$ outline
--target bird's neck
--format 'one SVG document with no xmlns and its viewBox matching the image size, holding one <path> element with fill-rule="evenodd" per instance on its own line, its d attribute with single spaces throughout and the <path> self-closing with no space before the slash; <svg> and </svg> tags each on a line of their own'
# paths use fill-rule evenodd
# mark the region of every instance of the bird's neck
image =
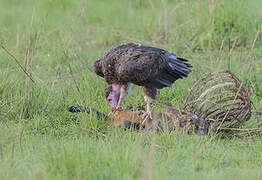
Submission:
<svg viewBox="0 0 262 180">
<path fill-rule="evenodd" d="M 117 84 L 113 84 L 112 86 L 112 90 L 120 90 L 121 86 L 122 85 Z"/>
</svg>

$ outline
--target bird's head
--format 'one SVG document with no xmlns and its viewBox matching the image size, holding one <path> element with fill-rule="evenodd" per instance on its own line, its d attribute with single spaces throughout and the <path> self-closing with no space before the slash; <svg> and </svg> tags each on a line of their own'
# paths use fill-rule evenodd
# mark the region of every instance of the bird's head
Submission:
<svg viewBox="0 0 262 180">
<path fill-rule="evenodd" d="M 120 95 L 120 91 L 121 87 L 120 85 L 114 85 L 106 87 L 104 91 L 106 98 L 107 102 L 109 103 L 111 107 L 116 107 L 118 103 Z"/>
</svg>

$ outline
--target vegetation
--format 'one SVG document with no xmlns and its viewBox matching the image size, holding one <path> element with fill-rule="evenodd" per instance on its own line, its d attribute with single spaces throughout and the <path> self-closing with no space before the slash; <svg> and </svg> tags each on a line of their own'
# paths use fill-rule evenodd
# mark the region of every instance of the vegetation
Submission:
<svg viewBox="0 0 262 180">
<path fill-rule="evenodd" d="M 260 179 L 262 175 L 262 134 L 249 134 L 245 138 L 233 137 L 211 137 L 182 134 L 176 131 L 169 134 L 160 133 L 125 131 L 115 128 L 105 127 L 104 123 L 96 120 L 94 116 L 83 113 L 72 114 L 66 109 L 72 105 L 85 105 L 96 108 L 103 112 L 108 113 L 110 109 L 105 100 L 103 93 L 106 83 L 92 72 L 91 67 L 92 62 L 107 50 L 122 43 L 132 42 L 164 48 L 190 60 L 195 68 L 189 78 L 177 81 L 173 87 L 162 90 L 159 96 L 159 102 L 153 103 L 154 109 L 163 107 L 161 102 L 167 100 L 177 107 L 181 107 L 185 96 L 195 80 L 207 73 L 224 69 L 229 69 L 243 81 L 245 87 L 251 86 L 255 89 L 252 98 L 254 111 L 262 110 L 262 0 L 226 0 L 215 1 L 209 0 L 157 0 L 94 1 L 75 0 L 38 1 L 0 0 L 0 41 L 1 45 L 0 60 L 0 179 L 161 179 Z M 136 86 L 133 92 L 124 103 L 124 108 L 133 105 L 145 105 L 141 93 Z M 261 127 L 261 116 L 254 116 L 251 120 L 244 125 L 245 128 Z"/>
</svg>

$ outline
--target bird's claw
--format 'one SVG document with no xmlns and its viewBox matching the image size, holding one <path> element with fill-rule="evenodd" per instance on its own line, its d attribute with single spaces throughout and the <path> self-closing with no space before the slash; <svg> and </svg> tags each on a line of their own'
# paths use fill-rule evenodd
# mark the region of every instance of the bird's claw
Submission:
<svg viewBox="0 0 262 180">
<path fill-rule="evenodd" d="M 122 110 L 124 109 L 120 106 L 118 106 L 117 105 L 116 110 Z"/>
<path fill-rule="evenodd" d="M 144 113 L 142 116 L 143 120 L 144 119 L 148 118 L 153 119 L 152 116 L 152 112 L 147 112 L 149 111 L 145 112 Z"/>
</svg>

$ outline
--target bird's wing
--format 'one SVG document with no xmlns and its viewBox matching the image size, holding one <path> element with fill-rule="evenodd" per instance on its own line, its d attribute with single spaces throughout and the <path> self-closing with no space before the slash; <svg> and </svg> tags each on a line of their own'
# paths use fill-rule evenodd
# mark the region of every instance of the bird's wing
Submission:
<svg viewBox="0 0 262 180">
<path fill-rule="evenodd" d="M 137 55 L 137 51 L 136 54 L 128 57 L 123 57 L 123 60 L 116 64 L 115 69 L 117 78 L 119 82 L 124 83 L 130 82 L 138 85 L 143 86 L 155 79 L 157 79 L 159 75 L 163 68 L 164 63 L 164 59 L 161 58 L 159 54 L 152 52 L 146 52 L 138 54 Z"/>
<path fill-rule="evenodd" d="M 138 85 L 143 86 L 160 89 L 164 87 L 170 87 L 174 81 L 180 78 L 186 77 L 191 71 L 189 68 L 193 66 L 185 62 L 188 61 L 181 58 L 177 58 L 175 54 L 166 51 L 162 49 L 151 47 L 144 46 L 132 45 L 132 47 L 127 48 L 123 54 L 119 59 L 119 60 L 115 67 L 116 76 L 119 82 L 125 83 L 130 82 Z"/>
<path fill-rule="evenodd" d="M 103 57 L 94 62 L 93 68 L 97 75 L 104 77 L 108 84 L 123 84 L 131 82 L 138 85 L 143 86 L 160 89 L 164 87 L 170 87 L 174 81 L 180 78 L 186 77 L 191 71 L 190 69 L 191 65 L 187 63 L 184 59 L 176 57 L 176 55 L 168 52 L 162 49 L 134 44 L 130 43 L 130 44 L 121 45 L 108 51 Z"/>
<path fill-rule="evenodd" d="M 168 53 L 165 53 L 163 58 L 165 59 L 165 65 L 157 78 L 152 80 L 146 84 L 146 86 L 154 88 L 161 89 L 165 87 L 171 87 L 174 82 L 178 79 L 181 79 L 188 76 L 188 75 L 191 71 L 192 64 L 187 63 L 186 64 L 187 60 L 177 57 L 175 54 L 166 52 Z"/>
</svg>

